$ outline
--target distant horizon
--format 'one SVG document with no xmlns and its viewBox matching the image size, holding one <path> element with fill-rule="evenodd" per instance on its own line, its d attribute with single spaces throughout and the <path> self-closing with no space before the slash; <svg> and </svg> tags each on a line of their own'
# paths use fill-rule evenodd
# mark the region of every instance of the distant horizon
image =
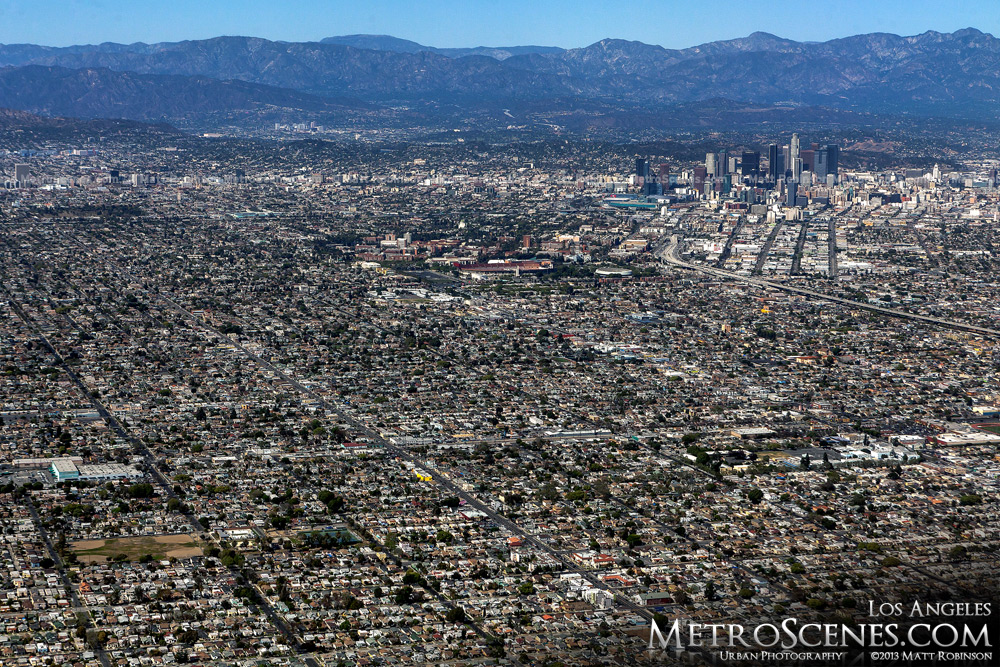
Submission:
<svg viewBox="0 0 1000 667">
<path fill-rule="evenodd" d="M 363 4 L 290 0 L 282 3 L 226 0 L 208 3 L 185 0 L 136 7 L 109 3 L 105 0 L 39 0 L 30 4 L 12 0 L 0 0 L 0 44 L 29 44 L 59 48 L 106 43 L 126 44 L 195 41 L 221 36 L 251 36 L 272 41 L 317 42 L 326 37 L 356 35 L 386 35 L 437 48 L 551 46 L 566 49 L 581 48 L 604 39 L 619 39 L 676 49 L 745 37 L 755 32 L 765 32 L 799 42 L 820 42 L 878 32 L 910 37 L 930 31 L 949 33 L 970 27 L 995 36 L 1000 34 L 1000 13 L 992 0 L 967 0 L 958 11 L 944 2 L 893 0 L 875 3 L 859 0 L 832 0 L 820 6 L 792 4 L 766 11 L 734 0 L 719 0 L 710 11 L 683 3 L 663 3 L 640 11 L 630 2 L 589 0 L 537 2 L 514 0 L 499 4 L 483 0 L 445 0 L 425 6 L 399 0 L 376 0 Z"/>
<path fill-rule="evenodd" d="M 764 30 L 754 30 L 742 35 L 709 40 L 684 46 L 669 46 L 641 40 L 609 35 L 584 44 L 565 46 L 553 44 L 529 43 L 470 44 L 455 46 L 444 46 L 387 33 L 353 33 L 331 34 L 320 38 L 299 40 L 266 37 L 254 34 L 235 34 L 225 33 L 204 37 L 158 40 L 139 40 L 127 41 L 105 40 L 56 45 L 37 42 L 0 42 L 4 46 L 30 45 L 56 49 L 111 44 L 126 46 L 137 44 L 150 46 L 158 44 L 173 44 L 224 38 L 258 39 L 278 43 L 321 43 L 324 39 L 355 37 L 388 38 L 415 43 L 425 47 L 437 49 L 498 49 L 522 47 L 555 48 L 566 50 L 586 48 L 606 40 L 633 42 L 637 42 L 670 50 L 683 50 L 711 43 L 745 39 L 755 34 L 767 34 L 778 39 L 805 44 L 817 44 L 864 35 L 879 34 L 891 35 L 904 38 L 915 37 L 928 33 L 951 34 L 968 30 L 974 30 L 997 39 L 994 33 L 971 26 L 948 31 L 929 29 L 916 33 L 905 33 L 880 30 L 846 35 L 820 40 L 799 39 Z"/>
</svg>

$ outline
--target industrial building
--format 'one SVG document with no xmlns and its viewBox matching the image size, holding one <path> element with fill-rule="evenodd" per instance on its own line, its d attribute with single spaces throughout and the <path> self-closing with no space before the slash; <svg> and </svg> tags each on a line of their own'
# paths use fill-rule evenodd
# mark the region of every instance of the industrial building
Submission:
<svg viewBox="0 0 1000 667">
<path fill-rule="evenodd" d="M 109 481 L 123 479 L 137 479 L 143 477 L 142 473 L 132 466 L 114 463 L 83 465 L 81 457 L 62 457 L 47 459 L 21 459 L 15 462 L 15 466 L 23 468 L 48 468 L 57 482 L 73 480 L 96 481 Z"/>
</svg>

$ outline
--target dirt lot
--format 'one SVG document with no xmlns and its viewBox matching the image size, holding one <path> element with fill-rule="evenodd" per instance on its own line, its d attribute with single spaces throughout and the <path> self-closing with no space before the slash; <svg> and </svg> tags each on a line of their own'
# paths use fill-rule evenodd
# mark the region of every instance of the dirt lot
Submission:
<svg viewBox="0 0 1000 667">
<path fill-rule="evenodd" d="M 132 537 L 101 540 L 84 540 L 71 543 L 71 547 L 81 562 L 103 562 L 123 553 L 133 562 L 148 554 L 157 560 L 174 557 L 180 559 L 202 554 L 203 542 L 193 535 L 187 534 Z"/>
</svg>

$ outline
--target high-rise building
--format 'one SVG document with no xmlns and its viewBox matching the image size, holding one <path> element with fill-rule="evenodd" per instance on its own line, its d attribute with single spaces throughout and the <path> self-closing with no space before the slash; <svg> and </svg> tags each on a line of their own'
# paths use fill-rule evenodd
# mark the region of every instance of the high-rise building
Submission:
<svg viewBox="0 0 1000 667">
<path fill-rule="evenodd" d="M 14 171 L 14 178 L 22 188 L 26 184 L 30 174 L 30 168 L 28 164 L 22 164 L 15 164 Z"/>
<path fill-rule="evenodd" d="M 829 154 L 828 150 L 824 147 L 815 152 L 814 168 L 817 178 L 823 182 L 825 182 L 828 173 L 829 161 L 828 162 Z"/>
<path fill-rule="evenodd" d="M 796 202 L 797 192 L 797 183 L 794 179 L 787 184 L 786 201 L 786 206 L 795 206 Z"/>
<path fill-rule="evenodd" d="M 787 166 L 789 165 L 788 156 L 788 147 L 774 144 L 773 149 L 769 148 L 769 180 L 774 183 L 785 179 Z"/>
<path fill-rule="evenodd" d="M 768 180 L 773 183 L 776 183 L 783 171 L 783 169 L 779 170 L 779 159 L 780 153 L 778 144 L 769 144 L 768 149 Z"/>
<path fill-rule="evenodd" d="M 825 148 L 828 154 L 828 160 L 829 164 L 827 170 L 828 175 L 832 174 L 839 180 L 839 145 L 833 144 L 829 144 L 825 146 Z"/>
<path fill-rule="evenodd" d="M 814 171 L 820 181 L 825 183 L 829 176 L 833 176 L 835 181 L 838 174 L 839 146 L 830 143 L 815 151 L 814 167 Z"/>
<path fill-rule="evenodd" d="M 800 139 L 797 133 L 793 133 L 790 144 L 789 155 L 789 161 L 788 165 L 792 171 L 792 178 L 797 181 L 800 176 L 802 168 Z"/>
<path fill-rule="evenodd" d="M 700 167 L 695 167 L 693 171 L 692 186 L 695 191 L 699 193 L 703 191 L 706 180 L 708 176 L 707 167 Z"/>
<path fill-rule="evenodd" d="M 743 152 L 741 158 L 741 166 L 742 174 L 744 178 L 748 177 L 755 180 L 760 176 L 760 152 Z"/>
<path fill-rule="evenodd" d="M 650 163 L 648 159 L 636 158 L 636 164 L 635 174 L 637 181 L 641 178 L 641 182 L 637 183 L 640 185 L 644 184 L 646 180 L 648 180 L 650 173 Z"/>
<path fill-rule="evenodd" d="M 814 171 L 815 151 L 810 149 L 801 151 L 800 155 L 802 162 L 802 171 Z"/>
<path fill-rule="evenodd" d="M 707 153 L 705 160 L 707 175 L 712 178 L 718 177 L 720 174 L 718 159 L 719 156 L 715 153 Z"/>
<path fill-rule="evenodd" d="M 658 166 L 658 176 L 661 183 L 667 183 L 669 178 L 669 164 L 665 163 L 660 163 Z"/>
</svg>

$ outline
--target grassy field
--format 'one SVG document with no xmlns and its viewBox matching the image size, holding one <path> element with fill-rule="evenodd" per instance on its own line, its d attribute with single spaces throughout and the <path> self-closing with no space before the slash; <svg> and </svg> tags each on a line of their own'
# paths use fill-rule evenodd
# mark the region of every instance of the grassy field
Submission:
<svg viewBox="0 0 1000 667">
<path fill-rule="evenodd" d="M 990 432 L 996 434 L 1000 435 L 1000 424 L 990 424 L 986 425 L 982 425 L 978 427 L 982 430 Z"/>
<path fill-rule="evenodd" d="M 147 555 L 156 560 L 161 560 L 172 557 L 183 558 L 201 554 L 203 542 L 193 535 L 180 534 L 176 535 L 165 535 L 78 541 L 70 545 L 81 562 L 102 562 L 123 554 L 131 561 L 136 561 Z"/>
</svg>

